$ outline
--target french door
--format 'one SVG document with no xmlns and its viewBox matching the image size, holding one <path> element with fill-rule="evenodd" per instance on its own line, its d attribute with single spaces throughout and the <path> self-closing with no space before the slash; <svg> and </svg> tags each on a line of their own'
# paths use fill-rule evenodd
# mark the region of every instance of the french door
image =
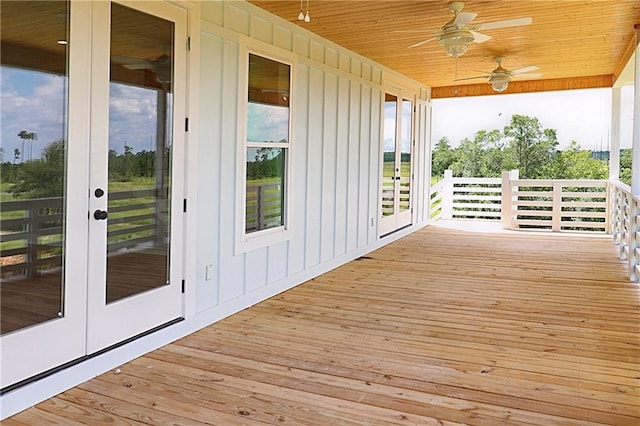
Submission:
<svg viewBox="0 0 640 426">
<path fill-rule="evenodd" d="M 12 86 L 29 104 L 52 103 L 41 115 L 17 114 L 20 144 L 16 144 L 11 185 L 17 199 L 2 200 L 2 222 L 2 257 L 4 267 L 0 283 L 2 291 L 1 384 L 4 389 L 47 370 L 94 353 L 179 318 L 182 314 L 182 220 L 185 100 L 186 76 L 186 10 L 165 2 L 2 1 L 3 93 Z M 10 124 L 10 111 L 2 109 L 3 127 Z M 53 110 L 59 115 L 49 118 Z"/>
<path fill-rule="evenodd" d="M 384 235 L 404 227 L 412 223 L 412 185 L 413 181 L 412 166 L 413 128 L 413 102 L 410 97 L 399 93 L 385 93 L 384 109 L 381 196 L 379 234 Z"/>
</svg>

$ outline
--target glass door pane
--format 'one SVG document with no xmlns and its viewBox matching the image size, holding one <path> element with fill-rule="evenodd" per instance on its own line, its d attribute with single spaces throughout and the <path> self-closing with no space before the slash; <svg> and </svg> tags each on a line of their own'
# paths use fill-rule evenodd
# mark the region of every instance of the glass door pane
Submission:
<svg viewBox="0 0 640 426">
<path fill-rule="evenodd" d="M 65 316 L 63 267 L 65 240 L 65 196 L 67 149 L 67 105 L 68 87 L 67 52 L 69 5 L 66 1 L 4 1 L 0 2 L 1 32 L 1 130 L 2 162 L 0 181 L 0 266 L 2 270 L 0 277 L 0 334 L 4 334 Z"/>
<path fill-rule="evenodd" d="M 413 105 L 411 101 L 404 99 L 402 105 L 400 135 L 400 183 L 398 205 L 400 211 L 409 210 L 410 206 L 411 178 L 411 152 L 413 133 L 412 119 Z"/>
<path fill-rule="evenodd" d="M 149 290 L 169 283 L 170 217 L 171 172 L 173 99 L 172 95 L 174 26 L 173 22 L 113 3 L 111 26 L 109 105 L 108 172 L 108 203 L 106 304 Z"/>
<path fill-rule="evenodd" d="M 398 100 L 397 96 L 386 93 L 385 96 L 385 104 L 383 133 L 384 137 L 383 146 L 383 160 L 382 193 L 381 208 L 383 217 L 394 215 L 396 205 L 395 190 L 396 162 L 397 118 Z"/>
</svg>

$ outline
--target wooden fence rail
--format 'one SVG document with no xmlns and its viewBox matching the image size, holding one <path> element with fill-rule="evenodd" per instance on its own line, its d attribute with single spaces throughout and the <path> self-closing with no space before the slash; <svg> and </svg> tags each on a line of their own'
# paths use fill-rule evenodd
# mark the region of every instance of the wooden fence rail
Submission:
<svg viewBox="0 0 640 426">
<path fill-rule="evenodd" d="M 430 194 L 430 208 L 432 222 L 442 219 L 471 219 L 500 220 L 502 228 L 526 230 L 547 230 L 555 232 L 592 232 L 612 235 L 613 243 L 617 245 L 620 259 L 627 261 L 629 278 L 633 281 L 640 281 L 640 198 L 632 194 L 629 186 L 618 181 L 590 180 L 519 179 L 517 170 L 503 172 L 502 179 L 470 178 L 455 178 L 448 169 L 443 179 L 432 186 Z"/>
<path fill-rule="evenodd" d="M 266 229 L 278 226 L 283 223 L 283 200 L 282 185 L 278 183 L 266 184 L 247 186 L 246 193 L 245 231 L 249 232 Z"/>
<path fill-rule="evenodd" d="M 0 257 L 2 261 L 2 278 L 17 275 L 33 276 L 44 270 L 56 268 L 62 266 L 64 221 L 62 197 L 44 198 L 2 202 L 2 211 L 0 217 Z M 109 195 L 109 213 L 107 239 L 109 253 L 126 248 L 134 248 L 146 243 L 161 244 L 167 236 L 168 222 L 168 200 L 156 196 L 156 189 L 111 192 Z"/>
<path fill-rule="evenodd" d="M 447 169 L 443 180 L 434 185 L 430 194 L 432 219 L 475 219 L 501 221 L 502 227 L 509 229 L 546 229 L 554 231 L 577 231 L 608 232 L 609 226 L 607 181 L 599 180 L 561 180 L 519 179 L 517 171 L 504 172 L 502 178 L 477 178 L 453 177 L 451 171 Z"/>
<path fill-rule="evenodd" d="M 619 252 L 619 258 L 627 262 L 629 278 L 633 281 L 639 281 L 640 277 L 640 199 L 632 194 L 629 186 L 619 181 L 611 181 L 609 184 L 609 191 L 610 196 L 609 213 L 613 242 L 618 246 Z"/>
</svg>

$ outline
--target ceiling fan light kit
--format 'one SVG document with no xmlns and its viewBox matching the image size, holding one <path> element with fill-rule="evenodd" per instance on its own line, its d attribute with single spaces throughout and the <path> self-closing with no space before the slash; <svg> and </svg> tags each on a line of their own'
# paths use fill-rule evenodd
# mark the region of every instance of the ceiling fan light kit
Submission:
<svg viewBox="0 0 640 426">
<path fill-rule="evenodd" d="M 513 77 L 517 77 L 536 78 L 541 76 L 541 74 L 530 74 L 529 72 L 539 69 L 537 66 L 529 66 L 518 68 L 513 70 L 509 70 L 503 67 L 504 57 L 496 57 L 495 59 L 497 64 L 496 68 L 488 74 L 480 76 L 467 78 L 455 79 L 455 81 L 476 79 L 481 78 L 487 78 L 489 83 L 494 91 L 498 92 L 502 92 L 506 90 Z"/>
<path fill-rule="evenodd" d="M 470 42 L 483 43 L 491 39 L 491 37 L 477 31 L 484 30 L 491 30 L 526 25 L 531 24 L 532 19 L 528 17 L 486 23 L 472 24 L 472 22 L 476 17 L 478 13 L 470 12 L 463 12 L 464 5 L 464 1 L 452 1 L 447 4 L 450 12 L 454 14 L 454 18 L 447 22 L 444 26 L 437 30 L 432 31 L 436 36 L 412 44 L 409 48 L 417 47 L 434 40 L 436 40 L 444 47 L 447 54 L 455 58 L 462 56 L 468 50 Z M 408 30 L 409 33 L 415 30 Z"/>
<path fill-rule="evenodd" d="M 445 50 L 448 55 L 457 58 L 465 53 L 468 49 L 469 45 L 474 39 L 473 35 L 470 31 L 460 30 L 457 29 L 447 33 L 446 37 L 442 37 L 439 42 L 443 45 Z"/>
<path fill-rule="evenodd" d="M 501 92 L 505 91 L 508 87 L 509 83 L 511 80 L 510 76 L 505 75 L 500 75 L 492 77 L 489 80 L 489 84 L 491 84 L 493 90 L 497 92 Z"/>
</svg>

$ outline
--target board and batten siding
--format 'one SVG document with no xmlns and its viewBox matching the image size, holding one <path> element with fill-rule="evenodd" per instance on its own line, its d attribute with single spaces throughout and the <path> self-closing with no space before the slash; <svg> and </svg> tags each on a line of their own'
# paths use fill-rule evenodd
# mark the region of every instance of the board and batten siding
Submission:
<svg viewBox="0 0 640 426">
<path fill-rule="evenodd" d="M 196 274 L 196 313 L 208 310 L 261 289 L 260 295 L 274 294 L 380 246 L 378 237 L 381 119 L 384 88 L 384 68 L 247 3 L 246 2 L 202 2 L 199 42 L 200 70 L 197 137 Z M 243 190 L 237 169 L 245 166 L 239 156 L 238 120 L 243 120 L 240 93 L 245 93 L 240 65 L 246 48 L 252 51 L 255 45 L 277 58 L 279 54 L 293 55 L 291 101 L 290 191 L 289 222 L 292 236 L 289 240 L 246 252 L 235 251 L 237 227 L 243 226 L 235 201 L 237 192 Z M 211 280 L 205 280 L 205 265 L 213 265 L 215 273 Z M 246 303 L 258 302 L 249 296 Z M 407 79 L 412 88 L 416 83 Z"/>
<path fill-rule="evenodd" d="M 374 250 L 416 230 L 428 222 L 429 163 L 428 108 L 430 89 L 244 1 L 207 1 L 175 0 L 171 2 L 188 9 L 191 52 L 188 56 L 187 109 L 189 123 L 186 141 L 185 188 L 186 200 L 185 233 L 184 246 L 184 319 L 70 366 L 0 397 L 3 415 L 14 413 L 232 314 Z M 289 239 L 250 251 L 238 250 L 238 230 L 244 227 L 236 198 L 242 190 L 242 142 L 240 138 L 246 89 L 241 69 L 248 48 L 289 59 L 292 66 L 291 110 Z M 413 225 L 383 239 L 379 238 L 382 116 L 385 88 L 391 83 L 405 93 L 413 92 L 427 109 L 415 122 L 423 123 L 414 152 Z M 213 276 L 206 280 L 207 265 L 213 266 Z"/>
</svg>

